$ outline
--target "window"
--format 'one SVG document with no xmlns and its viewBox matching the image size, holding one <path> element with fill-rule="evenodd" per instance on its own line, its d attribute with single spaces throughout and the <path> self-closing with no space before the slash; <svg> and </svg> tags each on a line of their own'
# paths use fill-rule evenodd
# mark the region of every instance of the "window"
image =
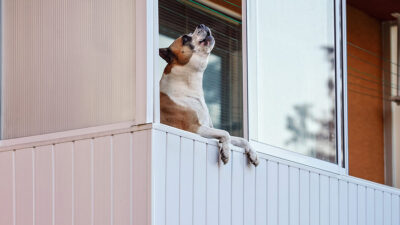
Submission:
<svg viewBox="0 0 400 225">
<path fill-rule="evenodd" d="M 71 1 L 65 0 L 43 4 L 37 4 L 26 2 L 22 3 L 12 0 L 3 0 L 2 5 L 2 79 L 1 111 L 2 109 L 1 137 L 5 139 L 35 135 L 131 120 L 135 117 L 135 1 L 98 1 L 91 3 L 84 1 Z"/>
<path fill-rule="evenodd" d="M 192 32 L 197 25 L 202 24 L 206 24 L 212 31 L 216 44 L 211 54 L 207 68 L 204 74 L 203 87 L 205 94 L 205 98 L 214 127 L 229 131 L 231 135 L 239 136 L 243 136 L 243 91 L 242 73 L 242 41 L 241 0 L 221 1 L 222 0 L 203 1 L 193 1 L 191 0 L 183 1 L 159 0 L 159 47 L 167 47 L 177 38 L 183 34 Z M 163 71 L 166 63 L 161 60 L 159 71 Z"/>
<path fill-rule="evenodd" d="M 342 154 L 342 130 L 341 126 L 342 114 L 341 103 L 342 99 L 341 84 L 341 67 L 339 54 L 341 49 L 340 14 L 340 2 L 331 0 L 309 0 L 305 1 L 285 0 L 276 0 L 266 1 L 258 0 L 249 4 L 249 31 L 248 35 L 249 45 L 248 65 L 249 69 L 249 126 L 250 138 L 255 144 L 260 143 L 273 148 L 277 151 L 287 151 L 294 152 L 336 164 L 343 159 L 338 156 Z"/>
</svg>

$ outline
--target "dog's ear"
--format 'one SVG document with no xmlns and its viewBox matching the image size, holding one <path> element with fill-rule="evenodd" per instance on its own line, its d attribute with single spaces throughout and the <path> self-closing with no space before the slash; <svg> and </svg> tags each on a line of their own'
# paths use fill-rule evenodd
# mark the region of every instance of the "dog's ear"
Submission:
<svg viewBox="0 0 400 225">
<path fill-rule="evenodd" d="M 159 50 L 159 54 L 161 58 L 162 58 L 168 63 L 170 63 L 173 59 L 175 57 L 171 50 L 168 48 L 160 48 Z"/>
</svg>

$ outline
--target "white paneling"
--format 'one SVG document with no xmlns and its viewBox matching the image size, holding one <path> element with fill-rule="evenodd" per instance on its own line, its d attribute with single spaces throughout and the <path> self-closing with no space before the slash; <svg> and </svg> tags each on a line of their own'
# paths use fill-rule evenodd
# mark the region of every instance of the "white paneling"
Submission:
<svg viewBox="0 0 400 225">
<path fill-rule="evenodd" d="M 244 205 L 243 203 L 244 211 L 244 220 L 246 225 L 255 225 L 255 219 L 256 215 L 255 210 L 256 194 L 255 192 L 256 188 L 255 183 L 256 185 L 256 168 L 249 164 L 247 162 L 245 166 L 244 164 L 244 194 Z M 264 170 L 265 172 L 265 168 L 264 166 Z"/>
<path fill-rule="evenodd" d="M 310 224 L 310 172 L 302 169 L 300 171 L 300 201 L 301 205 L 299 213 L 300 218 L 299 223 L 301 225 L 306 225 Z"/>
<path fill-rule="evenodd" d="M 338 225 L 339 223 L 339 184 L 338 179 L 334 178 L 330 178 L 329 181 L 329 198 L 330 206 L 329 204 L 330 214 L 330 225 Z"/>
<path fill-rule="evenodd" d="M 320 220 L 320 224 L 329 224 L 329 219 L 330 215 L 329 208 L 329 191 L 330 193 L 329 179 L 328 177 L 324 175 L 320 175 L 320 216 L 319 214 Z"/>
<path fill-rule="evenodd" d="M 391 205 L 392 207 L 391 200 L 391 194 L 386 192 L 384 192 L 384 210 L 383 208 L 384 212 L 383 216 L 384 218 L 384 225 L 390 225 L 391 223 Z"/>
<path fill-rule="evenodd" d="M 207 182 L 206 174 L 207 164 L 207 153 L 206 144 L 196 141 L 194 148 L 194 180 L 193 178 L 194 183 L 193 194 L 194 192 L 193 201 L 193 225 L 206 225 L 206 201 L 207 197 L 206 192 L 207 186 L 206 188 Z"/>
<path fill-rule="evenodd" d="M 340 180 L 339 183 L 339 206 L 340 204 L 339 211 L 339 224 L 342 225 L 348 225 L 348 208 L 349 204 L 348 193 L 348 182 L 346 181 Z"/>
<path fill-rule="evenodd" d="M 14 189 L 13 181 L 14 183 L 14 175 L 13 154 L 15 153 L 11 152 L 0 152 L 0 178 L 1 182 L 0 189 L 0 224 L 9 225 L 14 225 L 14 215 L 13 217 L 14 209 L 13 197 Z"/>
<path fill-rule="evenodd" d="M 289 190 L 290 196 L 289 201 L 289 217 L 290 225 L 299 225 L 300 221 L 299 222 L 300 214 L 299 216 L 300 208 L 300 171 L 299 169 L 294 167 L 290 167 L 289 174 Z M 304 205 L 301 206 L 304 207 Z"/>
<path fill-rule="evenodd" d="M 72 224 L 73 218 L 73 153 L 73 142 L 65 142 L 67 143 L 56 144 L 53 151 L 54 151 L 54 196 L 55 212 L 54 217 L 55 224 Z"/>
<path fill-rule="evenodd" d="M 219 174 L 219 158 L 218 147 L 208 144 L 207 147 L 207 164 L 206 169 L 207 167 L 206 174 L 207 179 L 206 181 L 207 187 L 206 191 L 207 195 L 206 200 L 206 225 L 217 225 L 219 221 L 218 222 L 219 215 L 218 217 L 219 211 L 218 205 L 219 199 L 219 195 L 218 191 L 219 191 L 218 187 L 219 179 L 218 172 Z"/>
<path fill-rule="evenodd" d="M 358 225 L 365 225 L 366 223 L 366 190 L 365 186 L 359 185 L 358 184 L 357 199 L 358 204 L 357 202 Z"/>
<path fill-rule="evenodd" d="M 129 157 L 131 153 L 131 133 L 122 133 L 124 134 L 114 135 L 112 138 L 112 178 L 112 192 L 113 200 L 112 204 L 113 208 L 112 215 L 112 224 L 128 225 L 130 224 L 131 200 L 131 186 L 130 188 L 131 173 L 130 164 L 132 159 Z"/>
<path fill-rule="evenodd" d="M 284 225 L 288 225 L 289 223 L 289 168 L 288 166 L 283 164 L 279 164 L 278 170 L 278 218 L 279 224 Z"/>
<path fill-rule="evenodd" d="M 165 174 L 166 170 L 166 133 L 158 130 L 153 130 L 153 138 L 152 143 L 153 153 L 153 177 L 152 179 L 154 191 L 153 194 L 154 202 L 158 202 L 154 206 L 154 224 L 165 225 L 165 210 L 166 195 L 165 190 L 166 180 Z M 205 181 L 205 175 L 204 178 Z"/>
<path fill-rule="evenodd" d="M 375 212 L 374 205 L 375 200 L 374 189 L 370 188 L 367 188 L 366 197 L 366 224 L 369 225 L 373 225 L 375 221 Z"/>
<path fill-rule="evenodd" d="M 400 220 L 399 219 L 400 215 L 399 200 L 399 196 L 397 195 L 392 195 L 392 204 L 391 209 L 392 220 L 391 218 L 392 223 L 390 224 L 395 225 L 396 225 L 400 224 Z"/>
<path fill-rule="evenodd" d="M 378 190 L 375 190 L 375 224 L 383 224 L 384 219 L 383 218 L 383 192 Z"/>
<path fill-rule="evenodd" d="M 186 138 L 181 138 L 180 167 L 180 199 L 179 197 L 180 203 L 180 224 L 191 224 L 193 220 L 193 214 L 192 216 L 193 210 L 193 166 L 194 160 L 193 156 L 194 152 L 194 141 Z"/>
<path fill-rule="evenodd" d="M 349 225 L 357 224 L 357 202 L 357 185 L 353 183 L 349 183 L 348 190 L 348 199 L 349 197 L 348 203 L 348 207 Z"/>
<path fill-rule="evenodd" d="M 278 186 L 279 182 L 278 167 L 278 163 L 272 161 L 268 161 L 267 166 L 267 220 L 268 224 L 278 224 L 278 212 L 279 202 L 278 204 L 279 199 Z"/>
<path fill-rule="evenodd" d="M 267 224 L 267 193 L 268 189 L 267 185 L 268 175 L 268 162 L 264 159 L 260 159 L 260 163 L 256 169 L 255 174 L 255 217 L 256 225 L 262 225 Z"/>
<path fill-rule="evenodd" d="M 176 135 L 172 134 L 167 134 L 167 144 L 166 179 L 166 225 L 174 225 L 179 224 L 179 195 L 180 197 L 179 190 L 179 177 L 180 173 L 179 169 L 180 165 L 180 137 Z"/>
<path fill-rule="evenodd" d="M 244 185 L 243 180 L 244 182 L 244 175 L 245 157 L 243 153 L 239 152 L 233 152 L 232 157 L 232 213 L 232 225 L 247 225 L 247 223 L 244 223 L 243 216 L 244 208 L 244 188 L 243 190 Z"/>
<path fill-rule="evenodd" d="M 74 185 L 74 225 L 84 225 L 92 223 L 92 173 L 92 139 L 85 139 L 74 143 L 74 151 L 73 155 L 74 167 L 73 181 Z"/>
<path fill-rule="evenodd" d="M 319 184 L 319 174 L 314 173 L 310 173 L 310 224 L 313 225 L 319 225 L 319 214 L 320 210 L 319 206 L 320 202 L 319 199 L 320 195 Z"/>
<path fill-rule="evenodd" d="M 34 194 L 34 180 L 33 149 L 24 149 L 15 152 L 15 186 L 16 194 L 15 192 L 16 212 L 16 225 L 27 225 L 34 224 Z"/>
<path fill-rule="evenodd" d="M 229 225 L 231 224 L 232 216 L 234 215 L 231 215 L 232 211 L 232 197 L 233 199 L 232 191 L 233 187 L 232 180 L 234 179 L 232 175 L 233 156 L 231 153 L 230 159 L 227 164 L 224 165 L 223 163 L 220 164 L 219 173 L 219 204 L 218 202 L 219 208 L 219 225 Z"/>
</svg>

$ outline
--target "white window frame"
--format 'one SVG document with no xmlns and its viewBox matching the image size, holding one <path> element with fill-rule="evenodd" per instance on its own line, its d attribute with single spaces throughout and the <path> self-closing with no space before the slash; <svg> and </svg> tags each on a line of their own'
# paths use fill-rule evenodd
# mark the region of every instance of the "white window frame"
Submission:
<svg viewBox="0 0 400 225">
<path fill-rule="evenodd" d="M 336 76 L 336 111 L 342 113 L 337 113 L 337 123 L 336 127 L 337 137 L 337 145 L 338 162 L 344 161 L 344 166 L 328 162 L 298 153 L 259 142 L 251 139 L 251 133 L 249 127 L 249 108 L 248 99 L 250 95 L 248 85 L 251 84 L 252 74 L 256 73 L 253 62 L 248 62 L 247 58 L 248 54 L 254 54 L 248 46 L 248 40 L 255 43 L 255 37 L 249 37 L 248 30 L 255 29 L 252 26 L 256 25 L 255 8 L 257 7 L 256 1 L 244 0 L 242 2 L 242 35 L 243 56 L 242 54 L 243 64 L 243 122 L 244 138 L 248 139 L 255 149 L 259 152 L 312 167 L 340 174 L 348 174 L 348 143 L 347 112 L 347 55 L 344 43 L 346 43 L 346 9 L 345 0 L 333 0 L 335 5 L 335 43 L 336 73 L 342 76 Z M 152 69 L 154 73 L 152 80 L 154 86 L 153 99 L 154 114 L 153 121 L 160 124 L 159 97 L 159 81 L 162 74 L 157 65 L 159 64 L 158 47 L 159 26 L 158 9 L 158 0 L 147 0 L 147 2 L 153 2 L 153 17 L 154 21 L 152 29 L 154 33 L 152 38 L 154 47 L 153 51 L 154 55 Z"/>
<path fill-rule="evenodd" d="M 315 158 L 291 151 L 287 149 L 277 147 L 260 142 L 252 138 L 253 136 L 249 122 L 251 116 L 251 112 L 257 113 L 256 106 L 249 106 L 246 112 L 247 117 L 244 123 L 248 129 L 248 135 L 250 143 L 254 146 L 257 151 L 263 153 L 316 168 L 340 174 L 348 174 L 348 138 L 347 115 L 347 53 L 344 43 L 346 43 L 346 11 L 345 0 L 333 0 L 335 8 L 334 17 L 335 15 L 335 64 L 336 76 L 335 74 L 336 92 L 336 145 L 338 164 L 332 163 Z M 252 43 L 257 44 L 257 31 L 256 27 L 257 19 L 256 15 L 257 1 L 248 1 L 248 6 L 245 12 L 248 15 L 253 15 L 255 16 L 244 17 L 245 19 L 247 30 L 253 30 L 250 32 L 246 32 L 247 38 Z M 244 65 L 249 74 L 244 81 L 247 90 L 251 90 L 250 86 L 256 83 L 254 74 L 257 74 L 257 62 L 243 62 L 250 65 Z M 255 95 L 250 91 L 245 91 L 248 96 L 244 96 L 245 100 L 244 102 L 249 103 L 248 99 Z M 250 44 L 244 42 L 242 46 L 247 46 Z M 255 52 L 250 52 L 250 54 L 258 54 Z M 252 51 L 250 46 L 247 51 Z M 253 35 L 248 35 L 252 33 Z"/>
</svg>

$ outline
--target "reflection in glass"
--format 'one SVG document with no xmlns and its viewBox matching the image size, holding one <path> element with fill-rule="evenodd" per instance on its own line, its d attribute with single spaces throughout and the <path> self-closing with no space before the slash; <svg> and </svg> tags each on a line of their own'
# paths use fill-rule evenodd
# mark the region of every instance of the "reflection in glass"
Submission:
<svg viewBox="0 0 400 225">
<path fill-rule="evenodd" d="M 255 79 L 249 83 L 256 87 L 255 95 L 250 95 L 250 104 L 256 104 L 256 113 L 250 112 L 250 117 L 256 116 L 250 125 L 252 139 L 261 142 L 331 162 L 337 162 L 336 147 L 335 91 L 334 22 L 334 0 L 309 0 L 305 1 L 287 0 L 271 0 L 269 1 L 260 1 L 257 14 L 258 19 L 257 34 L 257 58 L 249 54 L 249 60 L 256 60 L 257 72 Z"/>
</svg>

